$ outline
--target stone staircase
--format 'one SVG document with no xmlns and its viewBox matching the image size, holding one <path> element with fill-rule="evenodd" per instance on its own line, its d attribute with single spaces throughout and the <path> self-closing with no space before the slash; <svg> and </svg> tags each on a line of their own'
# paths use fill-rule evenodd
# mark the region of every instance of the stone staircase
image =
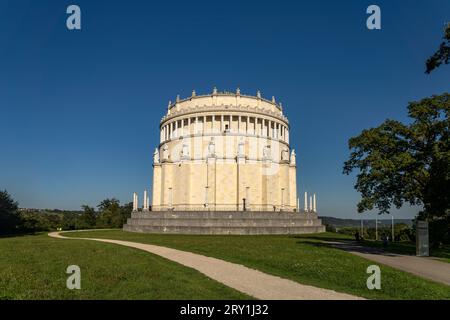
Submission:
<svg viewBox="0 0 450 320">
<path fill-rule="evenodd" d="M 314 233 L 325 232 L 325 228 L 322 224 L 316 213 L 280 212 L 222 211 L 185 211 L 181 212 L 171 211 L 159 211 L 153 212 L 138 211 L 133 213 L 123 228 L 124 231 L 152 233 L 193 234 L 226 234 L 245 235 L 268 234 L 291 234 Z"/>
</svg>

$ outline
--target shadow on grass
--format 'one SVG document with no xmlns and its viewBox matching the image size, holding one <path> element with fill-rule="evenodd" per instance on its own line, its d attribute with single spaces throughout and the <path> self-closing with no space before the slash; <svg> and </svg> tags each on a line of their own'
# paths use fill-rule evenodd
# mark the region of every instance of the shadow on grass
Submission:
<svg viewBox="0 0 450 320">
<path fill-rule="evenodd" d="M 394 253 L 386 251 L 382 249 L 369 247 L 365 247 L 353 241 L 342 241 L 342 239 L 335 239 L 339 241 L 330 241 L 331 239 L 326 240 L 328 241 L 320 241 L 322 242 L 314 241 L 298 241 L 297 244 L 305 244 L 310 245 L 316 247 L 338 249 L 343 251 L 352 252 L 356 252 L 360 253 L 381 255 L 394 257 L 399 255 Z"/>
<path fill-rule="evenodd" d="M 291 236 L 294 237 L 292 238 L 309 240 L 324 241 L 335 241 L 346 242 L 353 241 L 353 238 L 349 236 L 336 234 L 336 235 L 328 233 L 324 233 L 320 234 L 307 234 Z"/>
<path fill-rule="evenodd" d="M 30 233 L 26 233 L 8 234 L 4 234 L 0 235 L 0 239 L 5 238 L 10 238 L 21 237 L 37 235 L 41 234 L 43 232 L 38 232 L 34 233 L 32 232 L 28 232 Z"/>
</svg>

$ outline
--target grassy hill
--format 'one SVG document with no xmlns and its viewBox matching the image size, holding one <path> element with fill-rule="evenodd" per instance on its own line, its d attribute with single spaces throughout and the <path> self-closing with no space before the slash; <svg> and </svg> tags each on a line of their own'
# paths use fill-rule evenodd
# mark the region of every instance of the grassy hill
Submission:
<svg viewBox="0 0 450 320">
<path fill-rule="evenodd" d="M 111 244 L 79 240 L 55 239 L 42 235 L 0 238 L 0 299 L 246 299 L 251 298 L 204 276 L 196 271 L 143 251 Z M 130 233 L 119 230 L 68 233 L 69 237 L 90 237 L 119 239 L 165 246 L 201 254 L 240 264 L 301 283 L 352 294 L 372 299 L 450 299 L 450 287 L 381 265 L 382 277 L 382 290 L 368 290 L 366 286 L 367 275 L 366 269 L 372 262 L 346 252 L 324 245 L 320 240 L 345 239 L 349 236 L 329 233 L 314 235 L 282 236 L 219 236 L 165 235 Z M 70 290 L 66 288 L 66 267 L 73 264 L 81 267 L 81 290 Z"/>
<path fill-rule="evenodd" d="M 366 270 L 373 262 L 332 247 L 322 243 L 322 240 L 349 239 L 349 236 L 332 233 L 305 235 L 276 235 L 244 236 L 147 234 L 126 232 L 119 230 L 105 231 L 78 232 L 65 234 L 71 237 L 89 237 L 119 239 L 137 242 L 154 244 L 197 253 L 240 264 L 301 283 L 356 295 L 372 299 L 450 299 L 450 287 L 417 277 L 411 274 L 386 266 L 380 265 L 382 276 L 382 290 L 368 290 L 366 285 L 367 275 Z"/>
<path fill-rule="evenodd" d="M 208 278 L 194 270 L 140 250 L 109 244 L 86 241 L 75 241 L 50 238 L 45 234 L 40 235 L 0 238 L 0 299 L 152 299 L 248 299 L 248 296 Z M 67 275 L 66 268 L 70 265 L 78 265 L 81 269 L 81 290 L 69 290 L 66 286 Z"/>
</svg>

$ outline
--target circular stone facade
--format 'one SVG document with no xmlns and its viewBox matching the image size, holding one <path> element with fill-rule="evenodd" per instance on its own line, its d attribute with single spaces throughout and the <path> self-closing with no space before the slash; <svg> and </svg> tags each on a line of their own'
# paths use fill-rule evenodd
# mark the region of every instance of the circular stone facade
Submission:
<svg viewBox="0 0 450 320">
<path fill-rule="evenodd" d="M 236 93 L 218 92 L 215 88 L 212 94 L 204 95 L 197 95 L 193 92 L 191 98 L 179 99 L 174 103 L 169 103 L 167 113 L 160 122 L 160 144 L 154 153 L 154 161 L 152 211 L 198 211 L 202 210 L 221 211 L 297 211 L 296 168 L 295 152 L 289 147 L 289 122 L 283 114 L 282 106 L 275 101 L 262 98 L 259 92 L 254 96 L 242 95 L 238 89 Z"/>
</svg>

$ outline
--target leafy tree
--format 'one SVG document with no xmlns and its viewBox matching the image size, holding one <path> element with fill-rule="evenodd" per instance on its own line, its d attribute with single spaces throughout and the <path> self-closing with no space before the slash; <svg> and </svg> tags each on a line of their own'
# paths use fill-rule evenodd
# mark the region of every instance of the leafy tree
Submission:
<svg viewBox="0 0 450 320">
<path fill-rule="evenodd" d="M 120 207 L 120 201 L 114 198 L 110 199 L 109 198 L 104 200 L 97 206 L 100 211 L 103 211 L 109 209 L 116 209 Z"/>
<path fill-rule="evenodd" d="M 378 127 L 365 130 L 358 136 L 349 139 L 350 156 L 344 165 L 344 174 L 350 174 L 355 168 L 359 171 L 355 188 L 363 197 L 358 204 L 358 211 L 362 212 L 376 208 L 381 213 L 388 213 L 392 205 L 399 209 L 404 203 L 423 206 L 423 211 L 419 213 L 419 218 L 428 220 L 433 231 L 430 235 L 431 241 L 449 241 L 450 217 L 450 94 L 446 93 L 438 96 L 434 96 L 410 103 L 408 107 L 411 124 L 405 124 L 392 120 L 387 120 Z"/>
<path fill-rule="evenodd" d="M 0 234 L 10 234 L 20 232 L 20 228 L 19 230 L 21 220 L 18 211 L 18 203 L 13 200 L 6 190 L 0 192 Z"/>
<path fill-rule="evenodd" d="M 80 221 L 79 223 L 80 218 L 80 214 L 73 212 L 65 212 L 63 215 L 63 217 L 61 223 L 61 228 L 64 230 L 74 230 L 79 228 Z"/>
<path fill-rule="evenodd" d="M 448 23 L 444 32 L 443 40 L 444 40 L 440 45 L 438 50 L 426 61 L 426 73 L 430 73 L 435 69 L 439 67 L 442 63 L 447 64 L 449 63 L 450 57 L 450 23 Z"/>
<path fill-rule="evenodd" d="M 77 227 L 82 229 L 86 228 L 87 229 L 96 227 L 97 217 L 96 213 L 94 208 L 90 207 L 87 205 L 83 205 L 82 208 L 84 212 L 81 214 L 80 218 L 80 222 L 78 226 Z"/>
<path fill-rule="evenodd" d="M 22 212 L 20 216 L 21 216 L 21 227 L 24 232 L 31 232 L 48 231 L 55 230 L 61 226 L 62 222 L 62 216 L 59 214 L 54 214 L 46 212 L 40 212 Z"/>
<path fill-rule="evenodd" d="M 98 206 L 100 213 L 98 226 L 102 228 L 118 228 L 122 227 L 122 210 L 120 205 L 120 201 L 114 198 L 110 199 L 106 199 L 101 202 Z"/>
<path fill-rule="evenodd" d="M 122 225 L 121 226 L 127 222 L 127 219 L 131 217 L 132 207 L 133 209 L 133 204 L 134 203 L 130 202 L 121 207 L 121 219 L 122 217 L 121 221 Z"/>
</svg>

